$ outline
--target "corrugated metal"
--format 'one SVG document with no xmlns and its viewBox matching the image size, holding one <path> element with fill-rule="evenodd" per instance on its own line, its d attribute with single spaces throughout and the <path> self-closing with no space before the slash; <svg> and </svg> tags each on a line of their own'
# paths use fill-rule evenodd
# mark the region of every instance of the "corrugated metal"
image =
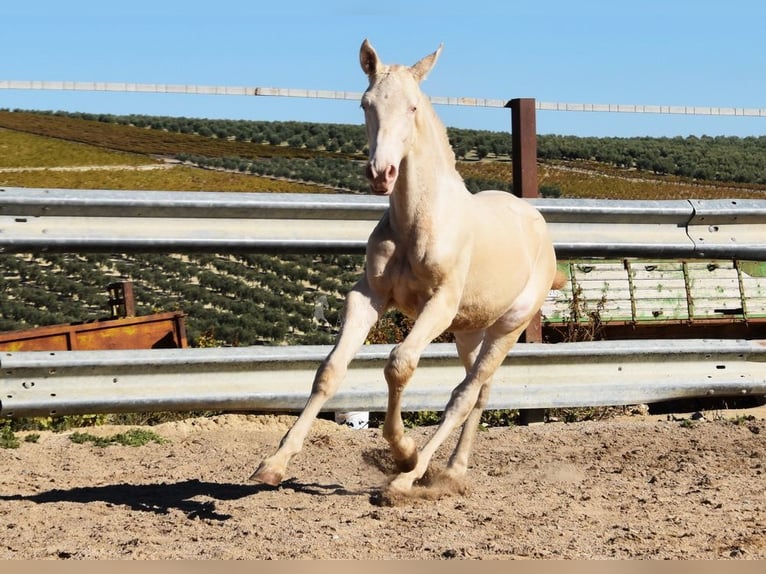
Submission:
<svg viewBox="0 0 766 574">
<path fill-rule="evenodd" d="M 686 294 L 686 286 L 683 263 L 679 261 L 665 261 L 661 262 L 645 262 L 630 264 L 630 276 L 633 287 L 633 299 L 635 307 L 635 320 L 641 322 L 656 320 L 689 320 L 689 312 Z"/>
<path fill-rule="evenodd" d="M 182 192 L 133 192 L 0 188 L 0 252 L 102 250 L 111 252 L 148 251 L 363 251 L 370 232 L 388 204 L 384 197 Z M 298 410 L 304 405 L 315 370 L 330 348 L 258 348 L 130 351 L 6 353 L 0 357 L 0 414 L 5 417 L 126 411 L 207 409 Z M 766 347 L 762 341 L 618 341 L 517 346 L 498 373 L 489 408 L 533 408 L 630 404 L 712 394 L 766 393 Z M 738 257 L 766 260 L 766 201 L 734 201 L 719 205 L 689 201 L 591 201 L 546 199 L 533 201 L 548 219 L 559 256 Z M 454 348 L 430 346 L 405 397 L 405 410 L 441 409 L 463 375 Z M 365 347 L 351 370 L 343 391 L 327 405 L 327 410 L 384 410 L 386 389 L 381 372 L 390 348 Z"/>
<path fill-rule="evenodd" d="M 569 275 L 569 282 L 560 290 L 551 292 L 542 309 L 544 319 L 548 324 L 593 322 L 597 319 L 600 324 L 626 322 L 646 324 L 653 323 L 677 323 L 750 321 L 766 319 L 766 272 L 762 271 L 763 263 L 726 259 L 679 261 L 640 258 L 635 259 L 562 261 L 559 266 Z"/>
<path fill-rule="evenodd" d="M 301 409 L 308 397 L 315 370 L 330 350 L 329 346 L 251 347 L 237 348 L 3 353 L 0 357 L 0 416 L 7 417 L 163 410 L 218 409 L 269 411 Z M 565 343 L 553 345 L 517 344 L 497 373 L 488 408 L 540 408 L 635 404 L 690 397 L 766 394 L 766 341 L 720 340 L 648 340 Z M 404 395 L 404 410 L 443 410 L 453 388 L 465 375 L 451 344 L 432 344 L 423 355 L 419 367 Z M 344 411 L 353 410 L 383 411 L 386 407 L 386 387 L 382 371 L 392 345 L 365 346 L 351 365 L 346 382 L 326 410 Z"/>
<path fill-rule="evenodd" d="M 387 207 L 387 198 L 358 195 L 333 195 L 202 192 L 157 192 L 2 188 L 0 192 L 0 252 L 93 250 L 97 251 L 291 251 L 362 252 L 374 224 Z M 701 220 L 695 202 L 683 200 L 651 201 L 531 199 L 548 220 L 557 251 L 560 257 L 588 256 L 733 257 L 766 261 L 766 200 L 751 200 L 728 204 L 722 214 L 712 206 Z"/>
<path fill-rule="evenodd" d="M 713 256 L 726 250 L 739 252 L 742 259 L 765 259 L 754 255 L 763 251 L 759 246 L 766 244 L 764 226 L 766 219 L 766 201 L 758 200 L 723 199 L 719 200 L 689 200 L 695 214 L 688 223 L 688 234 L 702 256 Z"/>
</svg>

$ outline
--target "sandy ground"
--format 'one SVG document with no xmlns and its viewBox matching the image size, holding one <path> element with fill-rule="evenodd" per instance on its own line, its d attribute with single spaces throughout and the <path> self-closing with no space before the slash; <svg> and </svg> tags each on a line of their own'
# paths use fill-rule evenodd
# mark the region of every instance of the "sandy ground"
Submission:
<svg viewBox="0 0 766 574">
<path fill-rule="evenodd" d="M 288 416 L 223 415 L 207 419 L 192 419 L 151 427 L 168 441 L 138 447 L 74 444 L 67 433 L 42 432 L 38 442 L 0 451 L 0 559 L 60 559 L 301 559 L 324 558 L 395 559 L 618 558 L 766 558 L 766 411 L 762 408 L 721 417 L 716 412 L 697 422 L 658 415 L 569 424 L 557 423 L 511 428 L 493 428 L 479 433 L 465 493 L 410 499 L 393 506 L 380 506 L 378 494 L 390 471 L 390 461 L 379 429 L 352 430 L 329 421 L 317 421 L 303 452 L 293 460 L 286 482 L 276 489 L 246 481 L 262 456 L 271 452 L 293 418 Z M 125 427 L 100 427 L 87 432 L 109 436 Z M 432 431 L 428 427 L 409 431 L 420 443 Z M 437 464 L 443 463 L 447 453 L 440 451 Z"/>
</svg>

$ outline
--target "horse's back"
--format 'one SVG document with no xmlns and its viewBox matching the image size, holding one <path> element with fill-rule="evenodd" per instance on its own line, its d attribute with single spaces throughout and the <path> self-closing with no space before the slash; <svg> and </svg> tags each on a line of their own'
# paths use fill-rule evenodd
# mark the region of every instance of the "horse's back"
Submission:
<svg viewBox="0 0 766 574">
<path fill-rule="evenodd" d="M 483 235 L 494 237 L 493 241 L 505 239 L 518 247 L 522 244 L 526 244 L 536 252 L 541 241 L 550 242 L 544 218 L 537 208 L 527 201 L 507 192 L 494 190 L 487 190 L 475 194 L 472 199 L 475 207 L 476 227 L 484 230 Z M 521 237 L 529 240 L 520 242 Z"/>
<path fill-rule="evenodd" d="M 550 287 L 556 268 L 556 257 L 551 237 L 545 220 L 537 208 L 528 201 L 507 192 L 490 190 L 475 195 L 477 221 L 473 226 L 479 231 L 476 236 L 473 253 L 476 266 L 486 269 L 491 266 L 497 267 L 496 273 L 502 273 L 512 283 L 521 280 L 523 284 L 533 276 L 544 285 L 546 291 Z"/>
</svg>

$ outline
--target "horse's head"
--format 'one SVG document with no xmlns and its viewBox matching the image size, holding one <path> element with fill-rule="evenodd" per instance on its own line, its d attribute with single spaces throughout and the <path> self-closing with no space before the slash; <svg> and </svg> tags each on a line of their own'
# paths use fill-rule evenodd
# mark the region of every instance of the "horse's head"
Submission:
<svg viewBox="0 0 766 574">
<path fill-rule="evenodd" d="M 365 39 L 360 49 L 360 64 L 369 79 L 369 86 L 363 95 L 360 106 L 364 109 L 369 148 L 369 159 L 366 169 L 366 174 L 373 192 L 380 195 L 388 195 L 392 192 L 399 173 L 400 163 L 410 149 L 415 129 L 415 116 L 424 96 L 419 88 L 419 84 L 428 74 L 436 62 L 442 48 L 425 57 L 412 66 L 386 65 L 381 62 L 371 44 Z"/>
</svg>

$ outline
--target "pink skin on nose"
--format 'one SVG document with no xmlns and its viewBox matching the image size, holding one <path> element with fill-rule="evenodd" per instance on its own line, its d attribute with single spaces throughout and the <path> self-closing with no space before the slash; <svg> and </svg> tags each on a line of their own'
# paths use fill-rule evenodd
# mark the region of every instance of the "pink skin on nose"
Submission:
<svg viewBox="0 0 766 574">
<path fill-rule="evenodd" d="M 366 169 L 366 176 L 370 182 L 370 187 L 373 193 L 380 195 L 388 195 L 393 191 L 393 187 L 398 174 L 396 165 L 388 165 L 383 172 L 379 172 L 373 167 L 372 162 L 368 162 Z"/>
</svg>

